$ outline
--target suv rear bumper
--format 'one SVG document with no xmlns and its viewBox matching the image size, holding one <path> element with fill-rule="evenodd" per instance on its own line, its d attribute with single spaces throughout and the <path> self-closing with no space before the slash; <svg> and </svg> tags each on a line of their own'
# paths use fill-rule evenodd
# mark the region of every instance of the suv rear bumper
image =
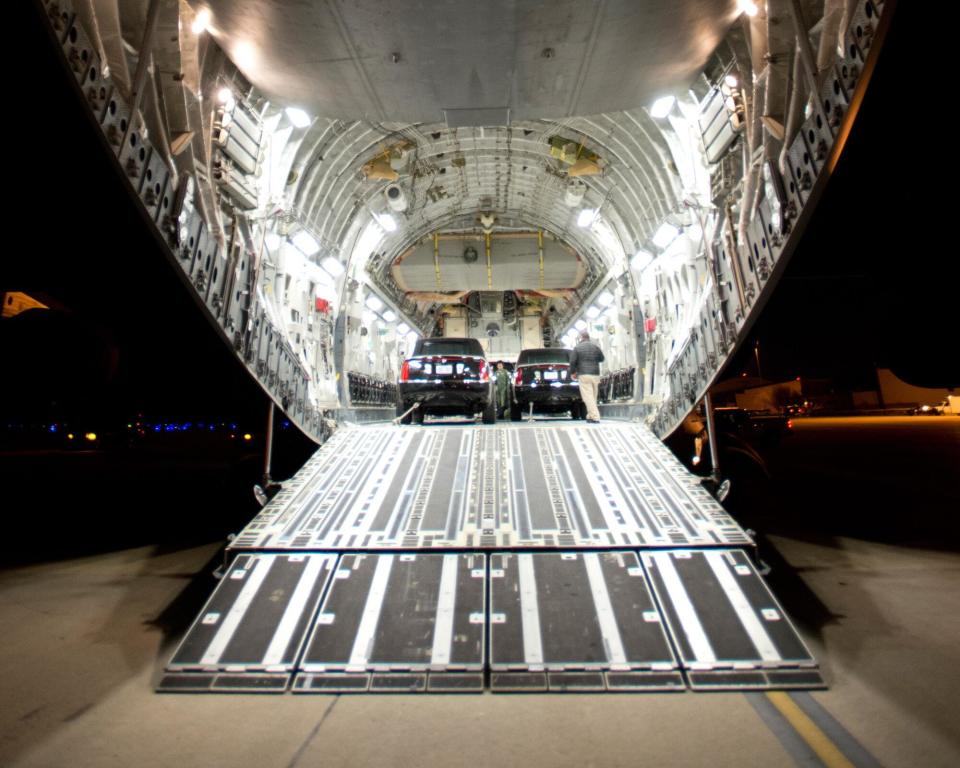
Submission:
<svg viewBox="0 0 960 768">
<path fill-rule="evenodd" d="M 420 403 L 426 406 L 451 407 L 463 406 L 467 409 L 481 410 L 487 406 L 490 401 L 492 389 L 489 383 L 442 382 L 431 381 L 429 382 L 401 382 L 398 388 L 401 402 L 408 406 L 414 403 Z"/>
</svg>

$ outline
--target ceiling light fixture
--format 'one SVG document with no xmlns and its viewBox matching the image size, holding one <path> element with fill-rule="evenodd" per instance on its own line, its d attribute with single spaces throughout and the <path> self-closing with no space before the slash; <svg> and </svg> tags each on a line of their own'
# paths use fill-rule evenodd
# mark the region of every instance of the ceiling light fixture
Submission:
<svg viewBox="0 0 960 768">
<path fill-rule="evenodd" d="M 334 277 L 338 277 L 344 272 L 344 268 L 338 259 L 332 256 L 328 256 L 320 262 L 320 266 L 331 275 Z"/>
<path fill-rule="evenodd" d="M 306 231 L 301 230 L 292 237 L 292 243 L 305 255 L 309 257 L 313 255 L 319 251 L 319 246 L 315 239 Z"/>
<path fill-rule="evenodd" d="M 650 113 L 652 117 L 659 119 L 665 118 L 670 112 L 676 102 L 675 96 L 665 96 L 655 101 L 650 109 Z"/>
<path fill-rule="evenodd" d="M 311 122 L 311 118 L 304 110 L 294 107 L 286 108 L 285 113 L 295 127 L 300 128 L 304 128 L 309 126 Z"/>
<path fill-rule="evenodd" d="M 377 215 L 376 219 L 379 225 L 387 232 L 394 232 L 397 228 L 397 224 L 392 215 L 385 213 L 386 214 Z"/>
<path fill-rule="evenodd" d="M 653 260 L 653 255 L 649 252 L 643 249 L 639 249 L 631 260 L 631 267 L 637 271 L 641 271 L 647 267 Z"/>
<path fill-rule="evenodd" d="M 660 249 L 665 249 L 679 234 L 679 229 L 665 221 L 656 232 L 652 240 L 653 244 Z"/>
<path fill-rule="evenodd" d="M 577 225 L 582 228 L 588 227 L 595 221 L 597 214 L 597 209 L 584 208 L 580 212 L 577 219 Z"/>
<path fill-rule="evenodd" d="M 199 35 L 208 30 L 211 18 L 211 14 L 209 9 L 203 8 L 196 13 L 191 28 L 194 34 Z"/>
</svg>

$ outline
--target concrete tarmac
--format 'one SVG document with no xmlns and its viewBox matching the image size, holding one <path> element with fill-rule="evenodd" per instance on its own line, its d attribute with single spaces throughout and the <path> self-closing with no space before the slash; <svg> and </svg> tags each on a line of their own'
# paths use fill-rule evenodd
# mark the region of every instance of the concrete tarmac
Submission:
<svg viewBox="0 0 960 768">
<path fill-rule="evenodd" d="M 796 520 L 793 501 L 767 517 L 761 553 L 775 568 L 769 581 L 821 663 L 830 690 L 792 696 L 737 693 L 351 696 L 157 695 L 152 689 L 175 644 L 212 589 L 218 544 L 183 549 L 144 547 L 78 559 L 14 568 L 0 573 L 0 765 L 7 766 L 397 766 L 616 766 L 657 765 L 763 766 L 817 765 L 956 766 L 960 759 L 960 557 L 933 524 L 960 508 L 933 508 L 951 501 L 955 483 L 946 476 L 952 460 L 944 451 L 960 435 L 960 420 L 914 419 L 903 423 L 801 423 L 782 448 L 804 480 L 803 499 L 819 498 L 818 513 Z M 909 473 L 891 477 L 889 457 L 918 450 L 907 462 L 935 462 L 913 495 L 924 514 L 901 510 L 903 529 L 918 520 L 908 545 L 890 539 L 897 531 L 881 523 L 878 536 L 845 506 L 867 479 L 884 488 L 911 486 Z M 861 450 L 883 476 L 853 476 L 848 494 L 846 472 L 834 459 Z"/>
</svg>

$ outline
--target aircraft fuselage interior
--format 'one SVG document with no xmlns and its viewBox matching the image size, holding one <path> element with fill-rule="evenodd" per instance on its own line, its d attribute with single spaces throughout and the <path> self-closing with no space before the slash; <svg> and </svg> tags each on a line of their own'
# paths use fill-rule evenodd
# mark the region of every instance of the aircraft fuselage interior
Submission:
<svg viewBox="0 0 960 768">
<path fill-rule="evenodd" d="M 714 380 L 768 298 L 837 159 L 868 78 L 870 54 L 883 30 L 883 2 L 780 0 L 760 4 L 698 0 L 670 3 L 444 4 L 435 8 L 375 2 L 283 5 L 252 2 L 45 2 L 67 64 L 128 185 L 204 312 L 269 395 L 302 430 L 321 442 L 334 422 L 359 420 L 367 410 L 394 406 L 397 370 L 419 336 L 477 337 L 490 360 L 514 361 L 523 348 L 572 345 L 582 329 L 604 350 L 607 409 L 645 420 L 661 438 L 674 430 Z"/>
</svg>

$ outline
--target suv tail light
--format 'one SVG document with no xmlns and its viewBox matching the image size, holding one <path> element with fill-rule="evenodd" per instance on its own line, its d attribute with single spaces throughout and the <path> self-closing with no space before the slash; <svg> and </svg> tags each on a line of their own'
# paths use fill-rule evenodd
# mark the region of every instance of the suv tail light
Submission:
<svg viewBox="0 0 960 768">
<path fill-rule="evenodd" d="M 409 381 L 409 361 L 405 359 L 402 364 L 400 376 L 400 380 L 403 382 Z"/>
<path fill-rule="evenodd" d="M 523 372 L 521 368 L 517 368 L 515 372 L 514 384 L 517 386 L 521 386 L 523 382 Z"/>
<path fill-rule="evenodd" d="M 479 377 L 482 382 L 488 382 L 490 379 L 488 366 L 486 360 L 479 360 Z"/>
</svg>

